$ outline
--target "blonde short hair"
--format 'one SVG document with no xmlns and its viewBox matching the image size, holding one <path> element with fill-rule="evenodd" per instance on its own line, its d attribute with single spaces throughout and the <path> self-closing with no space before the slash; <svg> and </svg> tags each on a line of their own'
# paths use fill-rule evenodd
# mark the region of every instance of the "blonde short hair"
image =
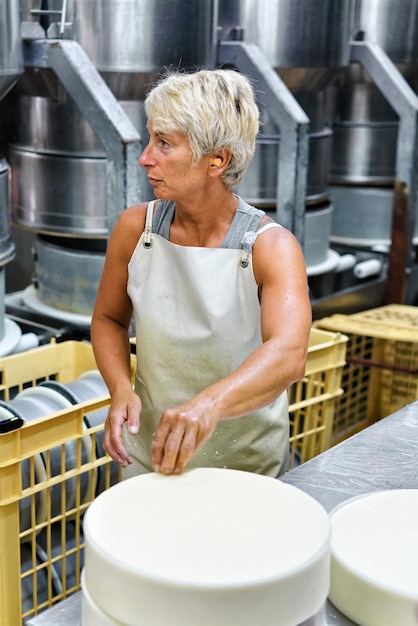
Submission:
<svg viewBox="0 0 418 626">
<path fill-rule="evenodd" d="M 228 147 L 232 155 L 230 162 L 222 175 L 222 180 L 228 189 L 235 187 L 241 180 L 254 154 L 256 138 L 259 128 L 259 112 L 252 87 L 247 77 L 233 70 L 203 70 L 192 73 L 175 72 L 167 74 L 148 94 L 145 101 L 146 114 L 155 132 L 181 132 L 185 134 L 190 144 L 195 165 L 203 156 Z"/>
</svg>

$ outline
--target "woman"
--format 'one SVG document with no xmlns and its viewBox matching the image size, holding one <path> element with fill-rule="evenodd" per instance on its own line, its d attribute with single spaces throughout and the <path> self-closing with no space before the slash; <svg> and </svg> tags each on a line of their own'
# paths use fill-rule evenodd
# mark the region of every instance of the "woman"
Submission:
<svg viewBox="0 0 418 626">
<path fill-rule="evenodd" d="M 251 85 L 243 75 L 231 70 L 206 70 L 190 74 L 176 73 L 168 75 L 148 94 L 145 105 L 150 139 L 139 160 L 155 192 L 156 202 L 136 204 L 122 213 L 110 238 L 92 320 L 91 335 L 97 363 L 111 394 L 111 405 L 105 426 L 104 448 L 124 470 L 124 477 L 153 470 L 165 474 L 181 473 L 185 467 L 208 466 L 226 467 L 277 476 L 287 470 L 289 426 L 286 389 L 304 375 L 311 320 L 311 312 L 303 254 L 295 236 L 233 193 L 253 156 L 259 123 L 258 110 Z M 130 379 L 128 330 L 133 312 L 135 319 L 138 364 L 134 391 Z"/>
</svg>

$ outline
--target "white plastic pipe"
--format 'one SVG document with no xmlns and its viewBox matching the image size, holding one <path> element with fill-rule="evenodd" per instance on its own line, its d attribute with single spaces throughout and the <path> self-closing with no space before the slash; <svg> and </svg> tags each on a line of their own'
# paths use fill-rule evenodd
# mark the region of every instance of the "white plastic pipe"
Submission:
<svg viewBox="0 0 418 626">
<path fill-rule="evenodd" d="M 23 352 L 27 350 L 35 348 L 39 346 L 39 338 L 34 332 L 29 332 L 22 335 L 18 343 L 14 349 L 12 354 Z"/>
<path fill-rule="evenodd" d="M 359 263 L 354 267 L 353 272 L 357 278 L 362 279 L 379 274 L 382 268 L 382 262 L 378 259 L 370 259 Z"/>
<path fill-rule="evenodd" d="M 350 269 L 354 267 L 356 263 L 356 259 L 355 255 L 351 254 L 344 254 L 339 257 L 338 263 L 335 270 L 337 272 L 341 272 Z"/>
</svg>

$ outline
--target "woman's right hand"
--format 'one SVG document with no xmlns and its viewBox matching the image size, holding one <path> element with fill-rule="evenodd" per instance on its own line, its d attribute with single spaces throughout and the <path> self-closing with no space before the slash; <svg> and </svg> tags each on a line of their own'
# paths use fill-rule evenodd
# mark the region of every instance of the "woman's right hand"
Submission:
<svg viewBox="0 0 418 626">
<path fill-rule="evenodd" d="M 138 432 L 140 423 L 140 415 L 142 407 L 140 399 L 133 389 L 120 395 L 113 395 L 108 415 L 105 422 L 105 434 L 103 444 L 103 448 L 112 458 L 117 463 L 123 468 L 132 463 L 132 459 L 122 443 L 122 430 L 125 422 L 127 422 L 127 427 L 130 434 L 135 434 Z"/>
</svg>

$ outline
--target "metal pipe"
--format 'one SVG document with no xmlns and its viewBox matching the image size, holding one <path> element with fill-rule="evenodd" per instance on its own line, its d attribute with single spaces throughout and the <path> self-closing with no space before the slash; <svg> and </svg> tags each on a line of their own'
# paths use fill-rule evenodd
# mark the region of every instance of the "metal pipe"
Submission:
<svg viewBox="0 0 418 626">
<path fill-rule="evenodd" d="M 66 17 L 67 9 L 67 0 L 63 0 L 62 5 L 61 19 L 60 26 L 60 34 L 63 35 L 65 30 Z"/>
<path fill-rule="evenodd" d="M 278 177 L 276 211 L 277 221 L 294 233 L 302 247 L 304 243 L 306 187 L 307 181 L 309 131 L 309 119 L 297 101 L 266 59 L 258 46 L 240 41 L 221 41 L 218 45 L 218 65 L 231 64 L 256 81 L 256 89 L 271 118 L 280 131 L 280 141 L 278 165 Z"/>
<path fill-rule="evenodd" d="M 107 164 L 107 227 L 109 235 L 120 213 L 126 208 L 138 201 L 141 191 L 141 182 L 138 161 L 142 148 L 140 136 L 122 108 L 82 48 L 76 41 L 60 39 L 51 40 L 45 39 L 36 39 L 32 40 L 24 40 L 24 67 L 48 68 L 53 70 L 101 141 L 106 152 Z"/>
</svg>

